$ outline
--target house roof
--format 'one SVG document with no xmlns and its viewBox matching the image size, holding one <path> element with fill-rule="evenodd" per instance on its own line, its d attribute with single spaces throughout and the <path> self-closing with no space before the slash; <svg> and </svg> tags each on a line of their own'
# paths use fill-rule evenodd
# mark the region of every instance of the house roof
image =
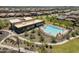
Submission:
<svg viewBox="0 0 79 59">
<path fill-rule="evenodd" d="M 0 16 L 6 16 L 8 14 L 6 13 L 0 13 Z"/>
<path fill-rule="evenodd" d="M 13 16 L 16 14 L 14 13 L 9 13 L 6 15 Z"/>
<path fill-rule="evenodd" d="M 29 13 L 23 13 L 23 15 L 32 15 Z"/>
<path fill-rule="evenodd" d="M 79 18 L 79 17 L 74 15 L 70 15 L 66 17 L 73 18 Z"/>
<path fill-rule="evenodd" d="M 15 15 L 17 16 L 22 15 L 24 14 L 20 13 L 16 13 Z"/>
</svg>

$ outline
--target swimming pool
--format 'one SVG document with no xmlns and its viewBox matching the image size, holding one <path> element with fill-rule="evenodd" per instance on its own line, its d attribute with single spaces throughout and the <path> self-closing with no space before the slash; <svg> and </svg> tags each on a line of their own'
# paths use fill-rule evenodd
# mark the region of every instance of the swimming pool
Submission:
<svg viewBox="0 0 79 59">
<path fill-rule="evenodd" d="M 56 37 L 57 34 L 60 33 L 62 34 L 65 30 L 61 28 L 60 28 L 57 26 L 49 25 L 47 25 L 43 27 L 42 30 L 46 33 L 48 34 Z"/>
</svg>

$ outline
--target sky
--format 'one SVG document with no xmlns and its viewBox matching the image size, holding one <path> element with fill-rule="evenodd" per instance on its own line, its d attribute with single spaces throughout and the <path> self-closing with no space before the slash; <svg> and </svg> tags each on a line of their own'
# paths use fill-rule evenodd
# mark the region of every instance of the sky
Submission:
<svg viewBox="0 0 79 59">
<path fill-rule="evenodd" d="M 79 0 L 0 0 L 0 6 L 79 6 Z"/>
</svg>

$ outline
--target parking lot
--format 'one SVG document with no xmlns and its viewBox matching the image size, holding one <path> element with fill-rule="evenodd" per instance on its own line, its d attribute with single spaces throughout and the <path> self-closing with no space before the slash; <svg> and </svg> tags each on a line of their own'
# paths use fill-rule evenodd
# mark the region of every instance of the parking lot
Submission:
<svg viewBox="0 0 79 59">
<path fill-rule="evenodd" d="M 0 41 L 7 37 L 9 34 L 9 32 L 4 31 L 0 30 Z"/>
</svg>

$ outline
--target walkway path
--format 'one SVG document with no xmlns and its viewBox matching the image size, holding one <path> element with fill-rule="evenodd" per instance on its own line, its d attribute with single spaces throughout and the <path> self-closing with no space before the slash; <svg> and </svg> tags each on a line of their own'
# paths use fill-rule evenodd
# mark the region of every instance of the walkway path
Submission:
<svg viewBox="0 0 79 59">
<path fill-rule="evenodd" d="M 69 41 L 79 37 L 79 36 L 75 36 L 77 37 L 71 37 L 68 41 L 67 39 L 61 42 L 55 43 L 46 43 L 46 44 L 54 46 L 52 45 L 61 45 L 68 42 Z M 15 36 L 18 36 L 19 39 L 31 42 L 31 41 L 24 38 L 17 35 Z M 45 43 L 36 42 L 32 42 L 35 44 L 41 45 Z"/>
<path fill-rule="evenodd" d="M 31 51 L 23 48 L 21 47 L 18 49 L 17 47 L 7 46 L 9 45 L 4 45 L 2 44 L 5 40 L 11 36 L 15 36 L 14 35 L 19 37 L 18 35 L 12 32 L 7 30 L 2 30 L 5 31 L 9 32 L 9 35 L 3 39 L 0 43 L 0 47 L 8 48 L 9 49 L 18 51 L 20 49 L 21 52 L 25 52 L 32 53 L 37 53 L 35 51 Z M 23 38 L 22 40 L 24 40 Z M 20 37 L 20 38 L 21 38 L 22 37 Z"/>
<path fill-rule="evenodd" d="M 69 41 L 79 37 L 79 36 L 75 36 L 77 37 L 71 37 L 70 40 L 66 40 L 58 43 L 46 43 L 46 44 L 54 46 L 52 45 L 61 45 L 68 42 Z M 17 36 L 17 34 L 10 31 L 8 32 L 13 34 L 11 35 L 14 35 L 18 37 L 19 39 L 24 40 L 30 42 L 31 42 L 31 41 L 19 36 L 18 34 Z M 32 42 L 35 44 L 39 45 L 43 45 L 45 43 L 36 42 Z"/>
<path fill-rule="evenodd" d="M 18 53 L 19 49 L 17 47 L 7 46 L 9 45 L 4 45 L 0 44 L 0 47 L 8 48 L 8 49 L 17 51 Z M 31 53 L 35 53 L 35 52 L 23 49 L 24 48 L 20 48 L 20 52 L 26 52 Z"/>
</svg>

